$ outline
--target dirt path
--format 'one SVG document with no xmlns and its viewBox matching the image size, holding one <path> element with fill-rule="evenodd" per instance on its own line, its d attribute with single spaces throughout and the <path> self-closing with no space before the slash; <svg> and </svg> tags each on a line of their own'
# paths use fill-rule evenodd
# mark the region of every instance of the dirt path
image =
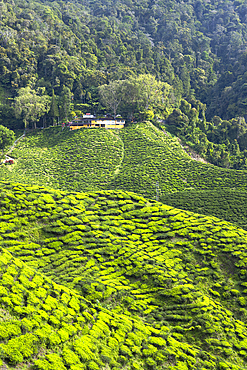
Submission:
<svg viewBox="0 0 247 370">
<path fill-rule="evenodd" d="M 5 155 L 5 160 L 3 161 L 14 160 L 13 158 L 9 156 L 14 149 L 16 145 L 18 142 L 19 141 L 25 137 L 25 129 L 24 132 L 20 137 L 15 140 L 13 144 L 9 149 Z M 5 162 L 0 163 L 2 164 Z"/>
<path fill-rule="evenodd" d="M 25 138 L 25 129 L 24 132 L 20 137 L 15 140 L 13 144 L 7 152 L 6 155 L 10 154 L 12 152 L 16 145 L 18 141 L 22 139 L 24 136 Z"/>
<path fill-rule="evenodd" d="M 122 165 L 122 163 L 124 159 L 124 152 L 125 150 L 124 143 L 121 137 L 120 138 L 120 134 L 116 135 L 115 133 L 111 131 L 111 134 L 116 137 L 121 141 L 122 145 L 122 152 L 121 157 L 119 163 L 116 167 L 115 171 L 114 172 L 114 177 L 118 176 L 117 175 L 120 171 L 120 169 Z"/>
</svg>

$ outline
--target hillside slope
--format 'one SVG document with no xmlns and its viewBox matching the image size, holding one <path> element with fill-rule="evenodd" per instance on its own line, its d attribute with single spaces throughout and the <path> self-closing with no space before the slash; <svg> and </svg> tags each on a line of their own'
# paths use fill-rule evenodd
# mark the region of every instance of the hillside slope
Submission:
<svg viewBox="0 0 247 370">
<path fill-rule="evenodd" d="M 73 190 L 95 190 L 104 189 L 114 176 L 115 171 L 117 170 L 122 157 L 122 141 L 111 131 L 91 129 L 92 130 L 79 130 L 75 132 L 67 130 L 62 131 L 60 127 L 53 127 L 40 131 L 36 131 L 26 135 L 26 137 L 18 143 L 11 155 L 17 162 L 12 166 L 0 166 L 0 178 L 2 179 L 32 184 L 37 184 L 54 188 Z"/>
<path fill-rule="evenodd" d="M 6 363 L 16 366 L 32 366 L 36 369 L 117 369 L 125 368 L 136 369 L 243 369 L 247 367 L 246 288 L 247 283 L 246 256 L 247 232 L 217 218 L 200 216 L 139 197 L 135 194 L 121 191 L 106 191 L 86 193 L 67 193 L 29 185 L 1 183 L 0 205 L 1 211 L 0 219 L 1 253 L 0 282 L 2 287 L 0 297 L 2 321 L 0 358 Z"/>
<path fill-rule="evenodd" d="M 19 142 L 11 154 L 15 159 L 14 165 L 0 165 L 0 179 L 40 185 L 52 188 L 74 191 L 91 191 L 108 189 L 133 191 L 150 199 L 155 199 L 157 191 L 160 200 L 175 207 L 190 210 L 194 212 L 215 216 L 235 223 L 244 228 L 247 224 L 245 201 L 247 186 L 247 172 L 220 168 L 191 159 L 181 146 L 178 140 L 167 133 L 160 130 L 150 123 L 144 123 L 131 126 L 119 131 L 95 129 L 83 129 L 72 132 L 56 127 L 29 133 Z"/>
<path fill-rule="evenodd" d="M 192 189 L 218 190 L 224 187 L 245 190 L 247 189 L 247 171 L 231 170 L 214 166 L 210 164 L 205 164 L 191 159 L 188 154 L 184 152 L 177 138 L 173 138 L 167 133 L 163 132 L 148 122 L 131 126 L 124 130 L 121 130 L 120 134 L 125 146 L 125 155 L 121 170 L 114 181 L 116 189 L 130 190 L 151 198 L 155 198 L 155 186 L 157 181 L 159 182 L 160 194 Z"/>
<path fill-rule="evenodd" d="M 0 119 L 12 126 L 15 118 L 15 109 L 6 102 L 5 97 L 14 98 L 19 89 L 28 86 L 31 80 L 35 88 L 45 87 L 50 97 L 54 88 L 56 95 L 61 96 L 66 85 L 74 95 L 76 102 L 90 104 L 92 108 L 99 109 L 97 87 L 109 81 L 128 78 L 132 74 L 151 73 L 157 76 L 159 80 L 168 82 L 174 86 L 174 93 L 178 99 L 182 96 L 187 97 L 195 95 L 204 102 L 217 102 L 221 111 L 229 116 L 246 114 L 245 87 L 245 49 L 247 29 L 246 20 L 246 4 L 244 0 L 226 0 L 210 2 L 161 0 L 156 4 L 148 0 L 103 1 L 99 0 L 79 2 L 75 0 L 69 2 L 63 1 L 24 1 L 15 2 L 3 1 L 1 8 L 0 29 L 3 35 L 0 39 L 1 55 L 0 96 L 5 104 L 0 107 L 2 113 Z M 233 90 L 242 94 L 228 94 L 227 89 L 237 77 L 239 82 Z M 221 75 L 219 86 L 211 93 L 213 87 Z M 65 116 L 61 107 L 60 118 Z M 225 103 L 230 97 L 230 103 Z"/>
<path fill-rule="evenodd" d="M 220 190 L 193 190 L 177 192 L 176 193 L 164 194 L 161 198 L 162 202 L 168 205 L 198 213 L 215 216 L 236 224 L 247 230 L 247 221 L 246 217 L 247 211 L 247 193 L 243 191 L 234 190 L 223 188 Z"/>
<path fill-rule="evenodd" d="M 0 178 L 7 180 L 32 184 L 32 183 L 68 190 L 91 191 L 103 189 L 119 189 L 133 191 L 149 198 L 155 198 L 156 191 L 155 187 L 158 180 L 161 194 L 191 189 L 217 190 L 223 187 L 247 190 L 247 171 L 230 170 L 201 163 L 191 159 L 183 150 L 177 139 L 161 131 L 150 123 L 142 123 L 131 126 L 119 131 L 96 129 L 84 129 L 71 132 L 65 130 L 61 132 L 61 127 L 53 127 L 40 131 L 35 131 L 27 135 L 25 139 L 19 142 L 11 155 L 16 159 L 16 164 L 12 166 L 0 166 Z"/>
<path fill-rule="evenodd" d="M 15 181 L 32 184 L 32 183 L 68 190 L 84 191 L 106 189 L 119 189 L 133 191 L 149 198 L 155 198 L 157 180 L 159 183 L 160 195 L 167 193 L 191 189 L 206 190 L 217 190 L 223 187 L 247 190 L 247 172 L 220 168 L 192 160 L 183 150 L 177 139 L 161 131 L 150 123 L 144 123 L 131 126 L 119 131 L 96 129 L 84 129 L 73 132 L 61 131 L 61 127 L 55 127 L 27 134 L 26 138 L 18 143 L 11 155 L 17 160 L 14 166 L 0 166 L 0 179 Z"/>
</svg>

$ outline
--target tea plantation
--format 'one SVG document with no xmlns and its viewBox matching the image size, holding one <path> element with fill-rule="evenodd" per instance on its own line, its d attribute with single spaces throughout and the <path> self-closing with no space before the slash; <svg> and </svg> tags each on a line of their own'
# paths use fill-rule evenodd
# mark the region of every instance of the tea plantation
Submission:
<svg viewBox="0 0 247 370">
<path fill-rule="evenodd" d="M 145 123 L 132 126 L 120 132 L 125 148 L 125 155 L 120 172 L 116 177 L 114 184 L 117 189 L 127 189 L 138 193 L 150 198 L 155 198 L 155 185 L 158 180 L 161 195 L 167 193 L 193 189 L 202 190 L 219 190 L 223 187 L 236 189 L 247 190 L 247 171 L 239 171 L 220 168 L 209 164 L 204 164 L 191 159 L 183 150 L 177 138 L 173 138 L 167 133 L 163 132 L 151 124 Z"/>
<path fill-rule="evenodd" d="M 0 359 L 2 368 L 47 370 L 66 369 L 76 370 L 121 369 L 175 369 L 179 370 L 200 369 L 247 369 L 247 254 L 246 250 L 247 232 L 217 218 L 198 215 L 149 200 L 130 192 L 107 190 L 84 193 L 49 190 L 42 187 L 2 182 L 0 198 Z"/>
<path fill-rule="evenodd" d="M 31 184 L 37 184 L 48 187 L 72 191 L 89 191 L 109 189 L 133 191 L 148 198 L 155 199 L 156 193 L 156 182 L 159 182 L 160 196 L 168 193 L 193 189 L 198 190 L 219 190 L 223 187 L 231 189 L 247 190 L 247 171 L 228 170 L 192 160 L 183 150 L 178 140 L 163 132 L 150 123 L 134 124 L 122 130 L 84 129 L 71 132 L 66 129 L 62 132 L 59 126 L 28 134 L 24 139 L 19 142 L 11 155 L 16 161 L 13 166 L 5 165 L 0 166 L 0 179 Z"/>
<path fill-rule="evenodd" d="M 164 203 L 175 207 L 207 215 L 212 215 L 236 224 L 247 230 L 247 192 L 223 188 L 220 190 L 201 190 L 203 191 L 193 190 L 185 191 L 167 194 L 162 195 L 160 200 Z"/>
<path fill-rule="evenodd" d="M 7 165 L 0 166 L 0 179 L 11 180 L 15 180 L 26 183 L 43 185 L 54 188 L 58 188 L 72 190 L 95 190 L 105 188 L 114 176 L 117 170 L 122 157 L 123 147 L 122 141 L 111 131 L 91 129 L 92 130 L 79 130 L 75 132 L 71 132 L 67 129 L 62 131 L 60 127 L 51 127 L 51 128 L 27 134 L 25 138 L 18 143 L 11 155 L 15 160 L 15 164 L 11 166 Z"/>
</svg>

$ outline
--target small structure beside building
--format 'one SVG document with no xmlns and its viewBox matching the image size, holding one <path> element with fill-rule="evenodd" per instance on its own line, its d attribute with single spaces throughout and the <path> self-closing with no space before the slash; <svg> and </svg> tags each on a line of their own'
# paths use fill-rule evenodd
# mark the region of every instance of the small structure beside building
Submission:
<svg viewBox="0 0 247 370">
<path fill-rule="evenodd" d="M 75 118 L 69 126 L 70 130 L 74 130 L 84 128 L 92 128 L 99 127 L 97 128 L 115 129 L 119 129 L 124 128 L 125 122 L 121 117 L 116 117 L 115 119 L 112 117 L 108 116 L 101 118 L 97 118 L 89 113 L 88 113 L 82 117 Z"/>
<path fill-rule="evenodd" d="M 3 164 L 14 164 L 14 159 L 9 157 L 7 158 L 3 161 Z"/>
</svg>

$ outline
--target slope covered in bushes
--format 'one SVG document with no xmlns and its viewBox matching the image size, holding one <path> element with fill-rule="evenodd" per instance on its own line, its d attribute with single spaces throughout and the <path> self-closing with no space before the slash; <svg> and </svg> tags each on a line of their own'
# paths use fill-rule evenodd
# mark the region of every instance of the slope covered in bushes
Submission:
<svg viewBox="0 0 247 370">
<path fill-rule="evenodd" d="M 190 211 L 207 215 L 212 215 L 236 224 L 247 230 L 247 194 L 245 191 L 231 190 L 224 188 L 220 190 L 193 190 L 177 192 L 175 193 L 165 194 L 161 197 L 161 201 L 166 204 L 171 206 Z"/>
<path fill-rule="evenodd" d="M 0 178 L 2 179 L 42 185 L 57 188 L 72 190 L 96 190 L 104 188 L 111 180 L 121 161 L 123 148 L 121 140 L 110 130 L 79 130 L 75 132 L 66 129 L 62 131 L 61 126 L 48 128 L 50 129 L 28 133 L 25 138 L 18 143 L 11 155 L 15 160 L 14 166 L 0 166 Z"/>
<path fill-rule="evenodd" d="M 150 123 L 134 124 L 120 131 L 115 131 L 100 129 L 83 129 L 72 132 L 65 130 L 61 132 L 61 126 L 27 134 L 26 138 L 19 142 L 11 154 L 17 162 L 12 166 L 0 166 L 0 179 L 43 185 L 64 190 L 89 191 L 104 189 L 119 189 L 132 191 L 149 198 L 155 199 L 156 193 L 156 184 L 158 180 L 160 196 L 167 193 L 192 189 L 201 190 L 218 190 L 223 187 L 247 190 L 247 172 L 220 168 L 193 160 L 185 153 L 177 139 L 158 129 Z"/>
<path fill-rule="evenodd" d="M 121 169 L 114 182 L 116 188 L 131 190 L 148 197 L 155 198 L 155 192 L 156 182 L 159 181 L 159 191 L 160 195 L 167 193 L 185 190 L 194 189 L 217 190 L 223 187 L 239 189 L 246 189 L 247 172 L 219 168 L 210 164 L 206 164 L 193 160 L 185 153 L 176 137 L 172 137 L 167 133 L 162 131 L 149 123 L 143 123 L 130 126 L 125 130 L 121 130 L 120 134 L 125 146 L 125 154 Z"/>
<path fill-rule="evenodd" d="M 217 218 L 200 216 L 187 211 L 183 211 L 140 197 L 133 193 L 118 191 L 102 191 L 86 193 L 67 193 L 29 185 L 1 183 L 0 203 L 1 207 L 0 221 L 1 251 L 0 284 L 1 331 L 0 358 L 3 363 L 38 369 L 120 369 L 124 367 L 132 369 L 246 369 L 247 352 L 246 303 L 247 286 L 246 253 L 247 232 Z"/>
</svg>

